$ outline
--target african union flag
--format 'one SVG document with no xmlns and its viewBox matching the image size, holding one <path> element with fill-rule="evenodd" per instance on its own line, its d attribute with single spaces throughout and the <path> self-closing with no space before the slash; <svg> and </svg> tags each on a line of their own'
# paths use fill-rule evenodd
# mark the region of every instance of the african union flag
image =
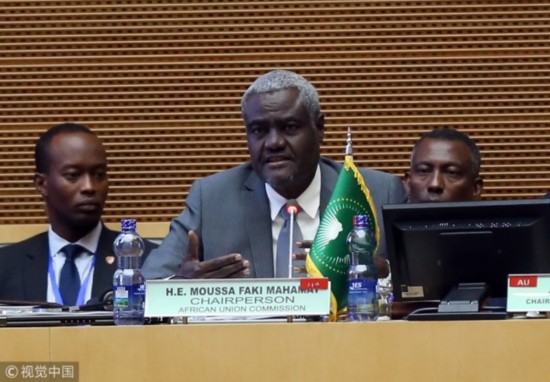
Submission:
<svg viewBox="0 0 550 382">
<path fill-rule="evenodd" d="M 348 233 L 353 229 L 353 216 L 360 214 L 369 215 L 369 223 L 376 234 L 377 244 L 379 240 L 379 232 L 375 208 L 369 191 L 362 176 L 354 164 L 351 155 L 346 155 L 344 164 L 329 202 L 322 218 L 311 249 L 306 261 L 306 268 L 309 275 L 313 277 L 328 277 L 331 282 L 331 321 L 335 321 L 339 314 L 345 313 L 347 305 L 347 273 L 349 265 L 349 260 L 346 240 Z"/>
</svg>

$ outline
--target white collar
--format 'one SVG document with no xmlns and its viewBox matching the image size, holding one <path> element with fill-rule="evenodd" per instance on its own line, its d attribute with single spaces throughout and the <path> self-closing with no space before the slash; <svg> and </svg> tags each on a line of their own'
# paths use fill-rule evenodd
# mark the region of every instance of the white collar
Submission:
<svg viewBox="0 0 550 382">
<path fill-rule="evenodd" d="M 319 209 L 320 203 L 321 179 L 320 166 L 318 165 L 313 179 L 311 183 L 301 195 L 296 199 L 302 211 L 304 211 L 310 218 L 314 219 Z M 272 222 L 279 214 L 281 209 L 288 200 L 276 192 L 269 184 L 265 183 L 266 192 L 269 200 L 271 216 Z"/>
<path fill-rule="evenodd" d="M 73 244 L 75 244 L 79 244 L 92 254 L 96 253 L 97 248 L 102 228 L 102 224 L 100 220 L 95 228 L 86 235 Z M 48 234 L 49 246 L 51 255 L 55 255 L 66 245 L 71 243 L 54 232 L 50 223 L 48 230 Z"/>
</svg>

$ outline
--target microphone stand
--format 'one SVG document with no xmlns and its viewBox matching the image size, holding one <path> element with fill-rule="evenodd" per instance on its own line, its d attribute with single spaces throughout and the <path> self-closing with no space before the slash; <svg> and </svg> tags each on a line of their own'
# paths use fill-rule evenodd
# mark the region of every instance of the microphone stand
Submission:
<svg viewBox="0 0 550 382">
<path fill-rule="evenodd" d="M 290 219 L 289 234 L 289 246 L 288 269 L 288 279 L 292 278 L 292 259 L 293 255 L 294 237 L 294 225 L 297 213 L 299 212 L 299 206 L 296 200 L 291 200 L 287 202 L 286 211 L 288 214 Z"/>
<path fill-rule="evenodd" d="M 295 214 L 296 209 L 294 208 L 289 208 L 290 212 L 290 222 L 289 243 L 289 251 L 288 272 L 288 278 L 291 279 L 292 277 L 292 265 L 294 234 L 294 223 L 296 212 Z"/>
<path fill-rule="evenodd" d="M 291 279 L 292 277 L 292 265 L 294 234 L 294 222 L 296 213 L 296 208 L 293 206 L 288 208 L 290 217 L 290 221 L 289 244 L 289 249 L 288 272 L 288 278 Z M 290 316 L 287 316 L 287 323 L 292 323 L 294 318 L 292 315 L 288 315 Z"/>
</svg>

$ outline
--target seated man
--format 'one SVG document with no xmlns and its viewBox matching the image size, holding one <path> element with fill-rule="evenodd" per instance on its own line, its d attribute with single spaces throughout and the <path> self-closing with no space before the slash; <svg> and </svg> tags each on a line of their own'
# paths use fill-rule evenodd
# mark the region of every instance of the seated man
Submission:
<svg viewBox="0 0 550 382">
<path fill-rule="evenodd" d="M 405 174 L 404 183 L 411 203 L 430 202 L 441 202 L 468 201 L 480 199 L 483 186 L 483 182 L 479 175 L 481 161 L 480 152 L 476 144 L 465 134 L 453 128 L 443 128 L 435 129 L 422 135 L 416 142 L 412 150 L 410 168 Z M 385 260 L 377 256 L 376 264 L 384 286 L 390 282 L 388 266 L 384 264 Z"/>
<path fill-rule="evenodd" d="M 158 249 L 153 251 L 143 266 L 143 273 L 148 278 L 159 278 L 174 275 L 187 278 L 257 277 L 263 278 L 284 276 L 277 273 L 277 239 L 283 227 L 282 207 L 290 200 L 295 199 L 301 208 L 296 220 L 305 241 L 313 239 L 341 169 L 342 165 L 319 155 L 324 133 L 324 116 L 320 109 L 318 93 L 314 86 L 301 76 L 289 71 L 275 70 L 260 76 L 243 95 L 241 105 L 250 157 L 250 162 L 194 182 L 187 199 L 187 207 L 171 224 L 169 233 Z M 382 204 L 406 202 L 406 195 L 401 180 L 396 176 L 368 169 L 360 169 L 376 205 L 379 218 Z"/>
<path fill-rule="evenodd" d="M 476 144 L 465 134 L 453 128 L 444 128 L 435 129 L 422 135 L 415 144 L 412 151 L 410 169 L 406 172 L 404 181 L 409 197 L 409 202 L 413 203 L 432 202 L 451 202 L 479 200 L 483 187 L 483 181 L 479 175 L 481 162 L 480 152 Z M 391 283 L 391 275 L 379 280 L 380 285 L 388 287 Z M 402 308 L 399 303 L 394 308 L 396 317 L 403 316 L 404 312 L 399 312 Z"/>
<path fill-rule="evenodd" d="M 50 225 L 48 231 L 15 244 L 0 248 L 0 299 L 53 302 L 65 305 L 82 305 L 91 299 L 100 301 L 103 294 L 112 289 L 113 277 L 116 266 L 113 250 L 113 241 L 119 233 L 108 229 L 100 221 L 108 191 L 106 150 L 96 135 L 85 126 L 67 123 L 54 126 L 41 136 L 35 145 L 35 167 L 34 183 L 44 200 Z M 146 240 L 146 254 L 156 245 Z"/>
<path fill-rule="evenodd" d="M 424 202 L 443 202 L 479 200 L 483 189 L 483 182 L 479 174 L 481 162 L 480 152 L 476 144 L 465 134 L 453 128 L 439 128 L 423 134 L 415 144 L 412 151 L 410 169 L 406 172 L 404 181 L 409 197 L 409 202 L 413 203 Z"/>
</svg>

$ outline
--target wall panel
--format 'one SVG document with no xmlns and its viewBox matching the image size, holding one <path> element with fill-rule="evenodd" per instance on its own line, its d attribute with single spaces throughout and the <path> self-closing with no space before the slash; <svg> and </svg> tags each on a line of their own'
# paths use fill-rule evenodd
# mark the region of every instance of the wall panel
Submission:
<svg viewBox="0 0 550 382">
<path fill-rule="evenodd" d="M 341 161 L 347 126 L 353 129 L 357 163 L 401 175 L 407 167 L 410 148 L 420 133 L 440 125 L 454 126 L 471 134 L 482 150 L 486 198 L 524 198 L 541 196 L 550 186 L 550 4 L 540 1 L 438 1 L 156 1 L 0 1 L 0 225 L 39 224 L 46 221 L 41 201 L 32 185 L 33 145 L 39 134 L 51 125 L 67 120 L 87 124 L 103 138 L 108 151 L 112 187 L 104 220 L 112 223 L 130 214 L 143 222 L 167 222 L 181 211 L 192 180 L 231 167 L 248 159 L 239 108 L 240 96 L 255 76 L 274 68 L 287 68 L 305 75 L 319 88 L 328 127 L 323 154 Z"/>
</svg>

